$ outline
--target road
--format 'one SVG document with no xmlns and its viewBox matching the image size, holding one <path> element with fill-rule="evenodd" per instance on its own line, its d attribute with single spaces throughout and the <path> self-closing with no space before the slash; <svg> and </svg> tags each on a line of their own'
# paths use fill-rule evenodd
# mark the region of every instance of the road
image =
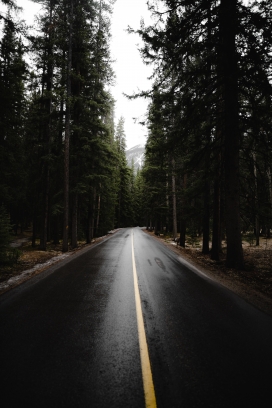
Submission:
<svg viewBox="0 0 272 408">
<path fill-rule="evenodd" d="M 1 372 L 0 393 L 1 407 L 84 407 L 142 408 L 146 406 L 163 408 L 224 407 L 271 407 L 272 361 L 272 318 L 259 311 L 225 288 L 184 265 L 176 254 L 138 228 L 128 228 L 119 231 L 101 243 L 85 249 L 0 297 L 0 366 Z M 136 306 L 137 289 L 140 296 L 140 303 Z"/>
</svg>

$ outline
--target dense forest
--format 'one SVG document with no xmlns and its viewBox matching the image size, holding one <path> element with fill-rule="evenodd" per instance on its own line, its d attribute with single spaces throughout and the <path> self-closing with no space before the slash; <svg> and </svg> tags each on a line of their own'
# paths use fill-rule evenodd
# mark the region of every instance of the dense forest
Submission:
<svg viewBox="0 0 272 408">
<path fill-rule="evenodd" d="M 32 245 L 46 250 L 48 241 L 61 242 L 63 251 L 77 247 L 79 239 L 88 242 L 114 228 L 144 225 L 159 233 L 168 233 L 184 247 L 186 237 L 202 236 L 202 253 L 211 253 L 212 260 L 220 259 L 222 239 L 227 240 L 227 266 L 243 268 L 242 233 L 254 232 L 257 245 L 261 233 L 269 237 L 272 226 L 272 131 L 271 102 L 272 12 L 270 0 L 248 2 L 235 0 L 155 0 L 149 2 L 149 10 L 153 17 L 152 26 L 145 26 L 143 20 L 139 29 L 129 31 L 138 33 L 143 41 L 141 53 L 144 62 L 154 67 L 150 89 L 131 96 L 149 98 L 150 102 L 146 118 L 148 130 L 144 167 L 137 173 L 127 165 L 125 154 L 126 146 L 123 117 L 114 124 L 114 101 L 109 90 L 114 82 L 110 52 L 110 22 L 113 2 L 109 0 L 41 0 L 43 10 L 37 21 L 38 33 L 25 26 L 18 18 L 16 1 L 0 0 L 8 9 L 0 15 L 1 32 L 0 55 L 0 249 L 2 261 L 9 258 L 8 239 L 10 227 L 15 233 L 26 228 L 32 229 Z"/>
<path fill-rule="evenodd" d="M 48 0 L 38 1 L 42 6 L 42 11 L 37 20 L 38 31 L 33 34 L 33 30 L 18 19 L 16 1 L 2 0 L 7 6 L 7 12 L 1 14 L 0 85 L 1 110 L 0 129 L 0 151 L 1 259 L 8 258 L 7 244 L 10 226 L 15 234 L 27 228 L 33 229 L 32 245 L 46 251 L 48 241 L 61 242 L 63 251 L 68 251 L 68 243 L 73 248 L 77 247 L 79 239 L 90 243 L 94 236 L 101 236 L 113 228 L 131 225 L 133 172 L 127 165 L 125 155 L 126 144 L 124 130 L 124 119 L 120 118 L 115 128 L 114 123 L 114 101 L 109 91 L 114 79 L 109 48 L 110 36 L 111 1 L 74 0 Z"/>
<path fill-rule="evenodd" d="M 152 1 L 149 6 L 155 24 L 146 27 L 143 22 L 138 32 L 144 43 L 141 52 L 144 62 L 154 66 L 152 89 L 134 96 L 150 97 L 151 101 L 147 117 L 149 132 L 146 148 L 145 165 L 142 174 L 145 191 L 144 195 L 150 226 L 158 232 L 169 229 L 175 238 L 179 232 L 180 245 L 185 246 L 186 233 L 193 239 L 197 236 L 202 236 L 202 252 L 211 254 L 212 259 L 219 260 L 222 248 L 222 240 L 226 238 L 227 244 L 226 264 L 230 267 L 244 268 L 242 233 L 254 233 L 258 246 L 260 233 L 269 237 L 272 224 L 272 133 L 271 98 L 272 60 L 272 13 L 271 0 L 246 2 L 235 0 L 201 0 L 197 1 L 181 0 Z"/>
</svg>

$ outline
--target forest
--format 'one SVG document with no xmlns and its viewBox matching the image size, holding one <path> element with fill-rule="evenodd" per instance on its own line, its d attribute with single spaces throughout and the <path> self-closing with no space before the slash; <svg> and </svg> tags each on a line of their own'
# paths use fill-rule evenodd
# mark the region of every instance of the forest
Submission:
<svg viewBox="0 0 272 408">
<path fill-rule="evenodd" d="M 271 103 L 272 9 L 270 1 L 258 1 L 246 2 L 235 0 L 210 1 L 166 0 L 149 5 L 155 23 L 151 26 L 145 26 L 143 21 L 138 31 L 144 42 L 141 52 L 144 62 L 154 66 L 152 89 L 134 96 L 149 97 L 151 101 L 147 117 L 149 131 L 143 175 L 150 219 L 157 231 L 170 228 L 174 238 L 179 233 L 179 243 L 184 247 L 187 234 L 193 239 L 197 236 L 202 236 L 202 252 L 211 254 L 212 259 L 219 260 L 222 249 L 222 239 L 227 240 L 226 266 L 244 269 L 242 234 L 254 234 L 256 246 L 261 233 L 270 239 L 272 201 L 271 144 Z"/>
<path fill-rule="evenodd" d="M 227 242 L 226 264 L 230 267 L 244 269 L 242 234 L 254 234 L 257 246 L 261 234 L 270 239 L 272 224 L 272 131 L 271 104 L 272 10 L 270 0 L 245 2 L 240 0 L 153 0 L 148 2 L 153 24 L 148 26 L 141 22 L 138 29 L 127 28 L 129 32 L 138 33 L 144 43 L 140 51 L 144 63 L 153 65 L 150 89 L 128 96 L 132 98 L 150 98 L 145 123 L 148 129 L 144 167 L 136 173 L 127 163 L 125 155 L 126 146 L 123 117 L 114 123 L 114 102 L 109 89 L 114 83 L 110 52 L 110 22 L 113 2 L 104 0 L 41 0 L 43 11 L 38 20 L 38 34 L 33 35 L 30 29 L 16 17 L 16 1 L 0 0 L 7 8 L 7 13 L 1 14 L 0 83 L 1 113 L 0 122 L 0 257 L 2 262 L 10 260 L 9 245 L 10 233 L 32 227 L 32 245 L 46 251 L 48 242 L 61 243 L 63 252 L 77 247 L 79 239 L 88 242 L 112 229 L 139 225 L 148 227 L 157 234 L 170 234 L 183 247 L 188 236 L 192 239 L 197 236 L 202 238 L 202 252 L 215 260 L 220 260 L 223 239 Z"/>
<path fill-rule="evenodd" d="M 42 13 L 37 19 L 38 31 L 32 35 L 33 30 L 15 17 L 17 9 L 16 2 L 3 0 L 7 5 L 7 12 L 1 15 L 2 26 L 0 60 L 1 130 L 0 153 L 1 257 L 8 260 L 7 238 L 11 226 L 13 235 L 27 228 L 32 228 L 32 245 L 46 251 L 48 242 L 62 243 L 62 251 L 67 251 L 69 246 L 76 248 L 80 239 L 90 243 L 94 236 L 99 236 L 114 228 L 131 225 L 133 172 L 126 163 L 125 152 L 126 147 L 123 117 L 114 127 L 114 102 L 109 90 L 114 80 L 109 47 L 110 39 L 110 21 L 112 6 L 111 1 L 69 0 L 50 0 L 38 1 L 43 4 Z"/>
</svg>

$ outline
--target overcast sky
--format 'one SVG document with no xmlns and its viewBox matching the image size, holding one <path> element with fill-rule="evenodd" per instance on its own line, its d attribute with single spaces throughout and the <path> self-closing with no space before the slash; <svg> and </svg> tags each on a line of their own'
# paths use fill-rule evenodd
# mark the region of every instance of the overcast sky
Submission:
<svg viewBox="0 0 272 408">
<path fill-rule="evenodd" d="M 137 91 L 149 89 L 150 85 L 147 78 L 151 73 L 151 68 L 144 65 L 141 59 L 137 46 L 140 42 L 139 36 L 125 33 L 128 26 L 135 29 L 139 28 L 142 17 L 146 23 L 150 22 L 149 12 L 146 4 L 147 0 L 116 0 L 112 17 L 112 25 L 111 29 L 112 33 L 111 48 L 112 57 L 115 61 L 112 65 L 116 75 L 116 84 L 111 90 L 113 96 L 116 101 L 115 112 L 115 124 L 122 115 L 125 119 L 125 128 L 127 148 L 130 148 L 136 145 L 145 143 L 147 133 L 146 128 L 136 122 L 142 120 L 146 112 L 148 101 L 143 99 L 130 101 L 123 94 L 132 94 Z M 17 0 L 17 4 L 25 9 L 23 15 L 27 22 L 30 23 L 34 20 L 34 16 L 40 11 L 40 5 L 36 4 L 29 0 Z M 132 118 L 137 118 L 136 121 Z"/>
<path fill-rule="evenodd" d="M 116 76 L 116 86 L 111 90 L 116 101 L 116 119 L 123 115 L 125 119 L 125 129 L 127 140 L 127 147 L 129 148 L 141 143 L 145 143 L 146 128 L 134 121 L 133 117 L 143 121 L 146 112 L 148 101 L 143 98 L 131 101 L 124 97 L 121 93 L 132 94 L 140 90 L 149 90 L 150 84 L 147 79 L 151 72 L 151 68 L 144 65 L 141 59 L 137 44 L 140 44 L 140 37 L 136 35 L 126 33 L 127 25 L 135 29 L 140 28 L 140 21 L 142 17 L 146 23 L 150 22 L 149 14 L 146 3 L 147 0 L 117 0 L 114 6 L 114 11 L 112 21 L 112 56 L 116 61 L 113 66 Z"/>
</svg>

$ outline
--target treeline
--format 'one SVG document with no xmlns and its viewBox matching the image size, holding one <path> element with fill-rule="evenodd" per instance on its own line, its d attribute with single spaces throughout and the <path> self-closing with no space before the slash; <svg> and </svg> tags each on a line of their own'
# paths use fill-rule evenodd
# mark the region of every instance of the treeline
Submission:
<svg viewBox="0 0 272 408">
<path fill-rule="evenodd" d="M 62 242 L 63 251 L 68 251 L 68 243 L 74 248 L 81 239 L 90 242 L 94 236 L 99 236 L 116 227 L 144 225 L 154 228 L 155 232 L 170 231 L 175 238 L 179 235 L 180 245 L 185 245 L 185 235 L 203 236 L 202 250 L 216 260 L 220 259 L 222 238 L 227 238 L 227 266 L 244 267 L 241 232 L 254 231 L 257 245 L 261 231 L 269 238 L 272 225 L 272 158 L 271 79 L 272 33 L 271 6 L 268 0 L 246 2 L 235 0 L 161 0 L 149 5 L 155 24 L 146 27 L 143 22 L 138 32 L 144 43 L 141 53 L 144 61 L 154 66 L 152 90 L 137 95 L 151 99 L 147 115 L 148 135 L 144 168 L 136 174 L 126 164 L 124 122 L 122 117 L 114 128 L 114 102 L 108 90 L 113 80 L 109 48 L 111 0 L 42 0 L 43 11 L 37 22 L 39 32 L 35 36 L 14 18 L 16 5 L 12 0 L 0 0 L 9 7 L 6 14 L 0 14 L 2 28 L 0 56 L 0 226 L 0 243 L 6 241 L 6 230 L 10 224 L 15 229 L 33 227 L 32 244 L 46 250 L 47 241 Z"/>
<path fill-rule="evenodd" d="M 141 50 L 144 62 L 154 64 L 153 83 L 152 90 L 136 96 L 151 97 L 147 121 L 149 133 L 146 149 L 146 159 L 142 174 L 144 205 L 147 224 L 157 231 L 170 230 L 175 238 L 180 233 L 180 245 L 185 246 L 185 232 L 192 236 L 203 235 L 202 252 L 211 254 L 212 259 L 220 260 L 222 238 L 227 237 L 227 266 L 244 268 L 241 232 L 255 231 L 257 246 L 261 230 L 269 238 L 272 225 L 272 125 L 271 104 L 272 10 L 270 1 L 253 1 L 249 3 L 236 0 L 225 0 L 215 1 L 163 0 L 150 3 L 154 24 L 148 27 L 143 24 L 138 32 L 145 43 Z M 213 248 L 208 247 L 211 239 Z"/>
<path fill-rule="evenodd" d="M 132 170 L 128 168 L 125 157 L 124 120 L 120 118 L 116 131 L 114 127 L 114 102 L 108 89 L 113 82 L 114 75 L 112 71 L 109 48 L 110 32 L 111 0 L 49 0 L 39 1 L 43 7 L 37 22 L 37 31 L 35 35 L 20 22 L 15 19 L 16 3 L 9 0 L 1 0 L 8 5 L 7 13 L 1 13 L 0 86 L 0 184 L 1 228 L 7 229 L 7 217 L 15 233 L 20 229 L 31 227 L 33 231 L 32 246 L 39 245 L 42 250 L 46 250 L 47 243 L 52 240 L 56 245 L 62 240 L 62 251 L 68 251 L 68 242 L 75 249 L 79 239 L 88 242 L 114 228 L 128 225 L 131 221 L 128 209 L 132 200 Z M 2 231 L 3 243 L 7 234 Z M 2 248 L 6 254 L 6 244 Z"/>
</svg>

